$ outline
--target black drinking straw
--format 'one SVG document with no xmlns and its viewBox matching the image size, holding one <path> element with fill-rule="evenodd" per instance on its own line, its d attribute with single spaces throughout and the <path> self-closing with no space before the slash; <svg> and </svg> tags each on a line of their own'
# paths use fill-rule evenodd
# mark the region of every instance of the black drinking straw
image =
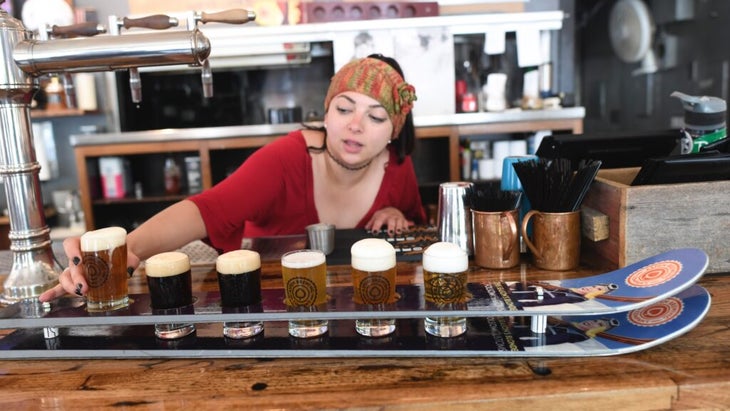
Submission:
<svg viewBox="0 0 730 411">
<path fill-rule="evenodd" d="M 601 165 L 600 161 L 589 160 L 581 161 L 577 172 L 573 173 L 570 160 L 562 158 L 551 159 L 539 158 L 538 159 L 513 163 L 513 166 L 522 185 L 526 196 L 530 203 L 532 208 L 544 212 L 562 212 L 575 211 L 579 209 L 584 197 L 587 192 Z"/>
</svg>

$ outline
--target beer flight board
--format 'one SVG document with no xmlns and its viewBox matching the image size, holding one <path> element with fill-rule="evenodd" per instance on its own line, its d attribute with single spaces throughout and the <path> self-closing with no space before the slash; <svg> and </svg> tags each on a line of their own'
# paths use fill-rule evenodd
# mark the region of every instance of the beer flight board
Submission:
<svg viewBox="0 0 730 411">
<path fill-rule="evenodd" d="M 501 316 L 493 316 L 495 307 L 486 305 L 485 284 L 469 283 L 469 290 L 476 295 L 460 310 L 449 311 L 449 316 L 468 316 L 468 332 L 453 339 L 434 337 L 423 331 L 423 318 L 445 313 L 427 309 L 423 300 L 423 287 L 415 285 L 398 286 L 399 301 L 384 311 L 358 311 L 352 302 L 352 287 L 328 287 L 329 300 L 325 312 L 288 312 L 283 302 L 283 290 L 263 290 L 263 303 L 246 313 L 232 314 L 222 313 L 218 292 L 196 293 L 193 314 L 171 315 L 152 315 L 149 306 L 149 295 L 131 294 L 132 302 L 128 308 L 106 313 L 88 313 L 81 298 L 62 298 L 50 306 L 29 302 L 20 302 L 0 309 L 0 329 L 15 329 L 0 339 L 0 359 L 119 358 L 181 358 L 376 357 L 478 357 L 487 356 L 510 357 L 563 357 L 616 355 L 649 348 L 685 333 L 698 324 L 709 310 L 710 296 L 704 288 L 695 285 L 659 303 L 629 312 L 608 312 L 598 315 L 547 317 L 547 332 L 539 335 L 531 331 L 532 315 L 505 310 Z M 388 337 L 371 338 L 356 335 L 353 321 L 358 318 L 396 318 L 397 330 Z M 329 319 L 329 331 L 321 337 L 302 339 L 288 336 L 287 319 Z M 253 338 L 236 340 L 222 337 L 222 321 L 265 320 L 265 332 Z M 155 337 L 153 323 L 196 323 L 197 332 L 176 340 L 162 340 Z M 580 332 L 580 323 L 615 322 L 621 325 L 611 332 L 592 335 Z M 639 327 L 634 324 L 636 319 L 652 321 L 652 327 Z M 661 323 L 656 322 L 656 311 L 661 312 Z M 666 312 L 680 306 L 672 316 Z"/>
</svg>

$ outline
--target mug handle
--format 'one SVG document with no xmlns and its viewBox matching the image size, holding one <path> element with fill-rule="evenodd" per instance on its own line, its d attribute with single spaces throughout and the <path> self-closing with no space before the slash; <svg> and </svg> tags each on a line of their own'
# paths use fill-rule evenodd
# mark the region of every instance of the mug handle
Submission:
<svg viewBox="0 0 730 411">
<path fill-rule="evenodd" d="M 537 214 L 540 211 L 532 209 L 527 212 L 523 218 L 521 229 L 521 233 L 524 241 L 527 246 L 533 254 L 534 258 L 540 259 L 541 257 L 539 252 L 534 244 L 529 238 L 527 234 L 527 229 L 530 218 Z"/>
<path fill-rule="evenodd" d="M 506 211 L 501 214 L 501 218 L 506 219 L 509 225 L 510 229 L 510 235 L 507 243 L 503 248 L 503 254 L 502 259 L 504 262 L 508 262 L 510 258 L 515 243 L 519 243 L 519 239 L 518 235 L 517 226 L 515 219 L 510 211 Z M 517 241 L 514 240 L 517 236 Z"/>
</svg>

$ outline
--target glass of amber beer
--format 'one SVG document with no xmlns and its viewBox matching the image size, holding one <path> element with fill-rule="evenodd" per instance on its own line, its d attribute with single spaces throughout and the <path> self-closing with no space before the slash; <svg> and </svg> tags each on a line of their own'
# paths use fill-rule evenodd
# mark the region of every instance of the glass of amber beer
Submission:
<svg viewBox="0 0 730 411">
<path fill-rule="evenodd" d="M 149 291 L 150 300 L 153 314 L 158 315 L 194 314 L 193 303 L 190 258 L 182 252 L 164 252 L 148 258 L 145 263 L 145 269 Z M 161 339 L 175 339 L 185 337 L 195 331 L 195 325 L 191 323 L 155 324 L 155 335 Z"/>
<path fill-rule="evenodd" d="M 129 302 L 128 293 L 126 230 L 120 227 L 109 227 L 84 233 L 81 237 L 82 266 L 85 272 L 88 285 L 88 291 L 86 297 L 87 310 L 93 312 L 114 310 L 128 306 Z"/>
<path fill-rule="evenodd" d="M 221 300 L 222 312 L 227 313 L 240 313 L 255 312 L 256 307 L 260 307 L 261 299 L 261 262 L 259 253 L 249 250 L 235 250 L 220 255 L 216 261 L 216 268 Z M 257 335 L 263 331 L 264 327 L 263 322 L 259 321 L 251 322 L 224 322 L 223 333 L 225 337 L 237 339 L 249 338 Z"/>
<path fill-rule="evenodd" d="M 394 303 L 396 299 L 395 283 L 396 279 L 396 250 L 387 240 L 375 238 L 366 238 L 358 241 L 351 246 L 351 260 L 353 288 L 353 301 L 359 306 L 368 311 L 383 311 L 386 304 Z M 396 327 L 394 319 L 357 319 L 355 325 L 357 333 L 364 336 L 373 337 L 379 337 L 388 335 L 394 332 Z"/>
<path fill-rule="evenodd" d="M 456 244 L 448 242 L 438 242 L 431 245 L 424 250 L 422 259 L 425 297 L 427 308 L 447 311 L 450 310 L 464 308 L 465 304 L 469 298 L 469 294 L 467 290 L 467 274 L 469 263 L 468 256 L 464 250 Z M 467 329 L 466 318 L 449 316 L 439 317 L 426 317 L 424 323 L 425 331 L 429 334 L 440 337 L 453 337 L 463 334 Z"/>
<path fill-rule="evenodd" d="M 282 271 L 285 290 L 285 303 L 290 311 L 299 312 L 314 312 L 324 310 L 327 301 L 326 288 L 326 256 L 321 250 L 304 249 L 287 252 L 281 258 Z M 328 320 L 289 320 L 289 334 L 294 337 L 303 338 L 316 337 L 328 332 Z"/>
</svg>

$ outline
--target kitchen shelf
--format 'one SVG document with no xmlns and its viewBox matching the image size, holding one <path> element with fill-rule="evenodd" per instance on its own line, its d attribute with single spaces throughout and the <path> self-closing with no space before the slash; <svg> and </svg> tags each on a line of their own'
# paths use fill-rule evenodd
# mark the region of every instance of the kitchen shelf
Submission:
<svg viewBox="0 0 730 411">
<path fill-rule="evenodd" d="M 187 198 L 190 194 L 178 194 L 176 195 L 154 195 L 144 196 L 140 198 L 133 197 L 129 197 L 114 199 L 96 199 L 92 201 L 92 204 L 97 205 L 130 204 L 152 203 L 163 202 L 175 202 Z"/>
<path fill-rule="evenodd" d="M 36 119 L 55 118 L 80 116 L 96 114 L 101 113 L 98 111 L 89 111 L 78 109 L 62 109 L 54 110 L 32 109 L 31 112 L 31 118 Z"/>
<path fill-rule="evenodd" d="M 71 135 L 71 143 L 74 148 L 79 184 L 79 189 L 86 226 L 89 230 L 110 225 L 108 220 L 97 220 L 98 208 L 129 206 L 123 212 L 130 216 L 137 215 L 136 205 L 167 201 L 176 201 L 186 196 L 174 197 L 110 200 L 95 199 L 92 195 L 94 169 L 100 156 L 120 156 L 138 159 L 150 156 L 152 162 L 171 155 L 177 158 L 194 155 L 200 157 L 200 174 L 202 189 L 210 188 L 225 177 L 227 169 L 236 167 L 257 149 L 296 129 L 301 128 L 301 124 L 282 124 L 278 125 L 238 126 L 181 129 L 169 129 L 135 132 Z M 472 135 L 536 132 L 542 130 L 563 130 L 576 134 L 582 133 L 584 107 L 575 107 L 552 110 L 512 110 L 502 113 L 476 113 L 421 117 L 415 117 L 416 135 L 422 145 L 436 143 L 431 150 L 415 150 L 413 160 L 418 174 L 419 167 L 424 170 L 418 180 L 426 190 L 436 187 L 438 181 L 459 181 L 461 173 L 461 161 L 459 153 L 460 137 Z M 225 151 L 240 150 L 235 156 L 223 155 Z M 143 182 L 144 189 L 153 192 L 159 191 L 149 187 L 147 182 Z M 145 179 L 155 179 L 149 172 L 144 172 Z M 154 181 L 162 181 L 162 167 L 158 166 L 160 177 Z M 434 162 L 443 162 L 435 168 Z M 419 154 L 430 157 L 419 158 Z"/>
</svg>

